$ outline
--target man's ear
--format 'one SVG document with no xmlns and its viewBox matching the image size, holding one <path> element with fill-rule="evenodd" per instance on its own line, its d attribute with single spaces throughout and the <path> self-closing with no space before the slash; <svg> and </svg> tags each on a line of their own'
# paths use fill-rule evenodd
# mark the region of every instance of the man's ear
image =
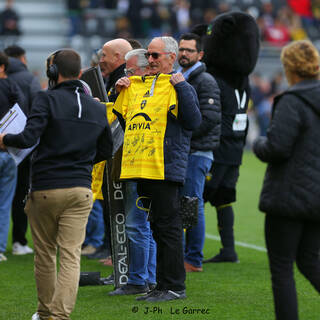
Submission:
<svg viewBox="0 0 320 320">
<path fill-rule="evenodd" d="M 175 53 L 171 52 L 169 54 L 170 59 L 172 63 L 172 66 L 175 62 L 177 57 Z"/>
<path fill-rule="evenodd" d="M 5 65 L 3 64 L 1 65 L 0 66 L 0 78 L 2 78 L 6 77 L 5 70 Z"/>
<path fill-rule="evenodd" d="M 205 52 L 201 50 L 199 53 L 199 61 L 202 60 L 204 53 Z"/>
<path fill-rule="evenodd" d="M 23 64 L 27 66 L 27 60 L 25 55 L 22 55 L 19 59 Z"/>
<path fill-rule="evenodd" d="M 80 79 L 82 75 L 82 70 L 81 68 L 79 75 L 78 74 L 78 79 Z"/>
</svg>

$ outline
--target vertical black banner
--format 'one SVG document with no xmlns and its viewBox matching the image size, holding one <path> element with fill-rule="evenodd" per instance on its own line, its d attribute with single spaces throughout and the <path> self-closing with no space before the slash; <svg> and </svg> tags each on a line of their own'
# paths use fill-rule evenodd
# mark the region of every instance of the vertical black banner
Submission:
<svg viewBox="0 0 320 320">
<path fill-rule="evenodd" d="M 107 184 L 110 215 L 111 233 L 112 257 L 113 264 L 114 268 L 114 278 L 115 276 L 114 284 L 116 289 L 126 284 L 128 280 L 129 262 L 129 250 L 128 241 L 125 228 L 125 220 L 124 197 L 124 189 L 123 191 L 124 184 L 121 182 L 116 182 L 112 181 L 111 174 L 111 165 L 107 163 L 106 174 L 106 178 Z"/>
</svg>

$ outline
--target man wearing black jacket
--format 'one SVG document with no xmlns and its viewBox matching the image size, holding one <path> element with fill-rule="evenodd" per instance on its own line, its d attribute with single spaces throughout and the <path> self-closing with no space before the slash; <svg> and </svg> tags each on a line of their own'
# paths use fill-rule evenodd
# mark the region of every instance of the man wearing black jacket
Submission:
<svg viewBox="0 0 320 320">
<path fill-rule="evenodd" d="M 29 219 L 34 243 L 35 255 L 35 275 L 38 293 L 38 311 L 31 319 L 68 319 L 76 301 L 80 270 L 80 259 L 81 245 L 84 239 L 87 219 L 92 206 L 91 175 L 93 164 L 111 157 L 112 149 L 111 133 L 108 124 L 104 106 L 84 93 L 81 82 L 77 80 L 80 74 L 81 62 L 79 54 L 72 49 L 63 49 L 55 52 L 47 60 L 47 72 L 50 90 L 38 93 L 36 97 L 24 131 L 17 135 L 9 134 L 0 136 L 0 147 L 12 146 L 19 148 L 27 148 L 36 144 L 40 137 L 40 142 L 35 152 L 32 165 L 32 187 L 25 209 Z M 58 246 L 59 250 L 60 268 L 57 276 L 56 259 Z"/>
<path fill-rule="evenodd" d="M 207 72 L 204 64 L 200 62 L 203 55 L 201 48 L 201 38 L 195 34 L 189 33 L 181 36 L 179 44 L 179 49 L 178 62 L 182 68 L 181 70 L 185 78 L 194 88 L 197 93 L 202 117 L 202 121 L 200 126 L 192 132 L 191 144 L 191 148 L 189 156 L 186 180 L 183 190 L 184 195 L 192 197 L 196 197 L 199 199 L 198 222 L 196 226 L 190 228 L 186 231 L 184 263 L 186 272 L 198 272 L 202 271 L 203 248 L 205 237 L 205 221 L 204 214 L 203 193 L 206 175 L 209 171 L 211 167 L 213 159 L 213 150 L 219 146 L 221 113 L 220 112 L 220 90 L 214 78 Z"/>
<path fill-rule="evenodd" d="M 118 79 L 125 76 L 125 54 L 133 49 L 130 44 L 127 40 L 121 38 L 117 38 L 109 41 L 104 44 L 102 48 L 102 52 L 99 64 L 102 69 L 104 70 L 103 75 L 107 77 L 106 84 L 106 88 L 108 96 L 109 102 L 115 102 L 118 94 L 115 89 L 115 84 Z M 111 262 L 110 259 L 111 250 L 110 245 L 111 241 L 110 214 L 108 209 L 105 204 L 104 209 L 105 237 L 103 245 L 99 248 L 92 254 L 86 256 L 90 259 L 103 259 L 102 261 L 108 264 Z M 105 191 L 107 187 L 103 187 L 104 197 L 105 199 L 106 197 Z"/>
<path fill-rule="evenodd" d="M 104 44 L 102 48 L 102 53 L 100 61 L 100 65 L 102 64 L 104 70 L 104 74 L 108 77 L 107 79 L 106 88 L 108 96 L 110 102 L 115 102 L 117 95 L 115 88 L 115 84 L 118 79 L 125 76 L 124 67 L 125 69 L 125 54 L 131 50 L 132 50 L 132 47 L 128 41 L 122 38 L 118 38 L 109 41 Z"/>
<path fill-rule="evenodd" d="M 10 211 L 16 183 L 17 170 L 15 162 L 9 153 L 0 150 L 0 262 L 6 260 L 4 253 L 6 251 L 9 227 L 10 225 Z M 6 71 L 8 67 L 8 57 L 2 52 L 0 52 L 0 120 L 4 116 L 15 103 L 17 103 L 22 107 L 24 102 L 24 98 L 22 93 L 15 83 L 7 77 Z"/>
<path fill-rule="evenodd" d="M 21 162 L 18 167 L 18 173 L 17 184 L 14 197 L 12 204 L 12 253 L 16 255 L 22 255 L 32 253 L 34 252 L 28 245 L 26 235 L 28 223 L 28 219 L 24 212 L 24 200 L 29 188 L 30 178 L 30 158 L 29 156 Z M 7 72 L 9 78 L 15 82 L 24 94 L 26 102 L 25 107 L 21 106 L 26 116 L 30 113 L 32 102 L 36 94 L 41 90 L 41 86 L 39 80 L 28 70 L 25 50 L 19 46 L 15 45 L 7 46 L 4 51 L 9 56 L 9 64 Z"/>
</svg>

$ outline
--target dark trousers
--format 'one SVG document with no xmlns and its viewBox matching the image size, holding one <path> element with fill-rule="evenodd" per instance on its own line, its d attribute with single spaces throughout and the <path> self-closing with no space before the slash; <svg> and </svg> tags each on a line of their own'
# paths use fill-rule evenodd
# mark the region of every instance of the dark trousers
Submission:
<svg viewBox="0 0 320 320">
<path fill-rule="evenodd" d="M 293 266 L 295 261 L 297 266 L 302 274 L 308 279 L 318 292 L 320 292 L 320 261 L 319 257 L 320 243 L 320 222 L 301 220 L 295 220 L 268 214 L 267 213 L 265 221 L 265 235 L 271 274 L 276 317 L 277 320 L 298 320 L 298 314 L 297 297 L 295 285 Z"/>
<path fill-rule="evenodd" d="M 25 204 L 24 201 L 29 189 L 30 169 L 30 160 L 28 156 L 18 167 L 18 175 L 16 189 L 14 197 L 12 204 L 12 220 L 13 224 L 12 229 L 12 242 L 19 242 L 22 246 L 27 244 L 26 234 L 28 223 L 27 215 L 25 214 L 24 209 Z"/>
<path fill-rule="evenodd" d="M 150 198 L 152 202 L 151 209 L 150 223 L 154 239 L 157 245 L 156 273 L 157 287 L 158 290 L 168 290 L 179 291 L 185 289 L 185 275 L 183 251 L 183 243 L 182 239 L 183 233 L 182 222 L 179 214 L 180 200 L 179 190 L 180 188 L 179 184 L 167 181 L 147 180 L 138 181 L 137 190 L 139 196 L 145 196 Z"/>
</svg>

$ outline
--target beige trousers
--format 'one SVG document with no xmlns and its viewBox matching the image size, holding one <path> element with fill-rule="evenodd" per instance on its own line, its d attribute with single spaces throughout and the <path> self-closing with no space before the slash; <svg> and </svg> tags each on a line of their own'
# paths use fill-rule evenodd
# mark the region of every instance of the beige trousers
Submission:
<svg viewBox="0 0 320 320">
<path fill-rule="evenodd" d="M 38 295 L 38 313 L 41 319 L 66 320 L 70 319 L 70 315 L 75 305 L 79 282 L 81 246 L 84 240 L 86 227 L 88 216 L 92 207 L 92 193 L 90 189 L 79 187 L 72 188 L 45 190 L 32 192 L 26 204 L 25 211 L 28 216 L 32 234 L 35 255 L 34 262 L 34 269 Z M 59 252 L 59 270 L 57 273 L 57 252 Z"/>
</svg>

